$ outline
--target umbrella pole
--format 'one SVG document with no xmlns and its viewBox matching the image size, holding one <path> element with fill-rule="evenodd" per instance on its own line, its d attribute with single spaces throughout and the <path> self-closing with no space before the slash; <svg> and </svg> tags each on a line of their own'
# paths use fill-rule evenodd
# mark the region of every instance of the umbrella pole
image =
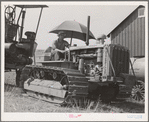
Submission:
<svg viewBox="0 0 149 122">
<path fill-rule="evenodd" d="M 73 32 L 72 30 L 71 35 L 70 46 L 72 45 L 72 40 Z M 69 48 L 68 57 L 68 61 L 70 61 L 70 50 Z"/>
<path fill-rule="evenodd" d="M 70 47 L 72 44 L 72 37 L 70 41 Z"/>
</svg>

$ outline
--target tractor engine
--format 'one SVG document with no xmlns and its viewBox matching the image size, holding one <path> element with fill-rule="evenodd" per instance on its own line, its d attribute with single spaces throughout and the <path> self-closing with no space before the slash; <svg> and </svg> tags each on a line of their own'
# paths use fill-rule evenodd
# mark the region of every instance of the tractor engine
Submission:
<svg viewBox="0 0 149 122">
<path fill-rule="evenodd" d="M 16 23 L 16 5 L 15 7 L 9 6 L 7 6 L 5 10 L 5 68 L 8 69 L 20 69 L 20 70 L 26 65 L 32 64 L 33 61 L 32 61 L 31 57 L 34 55 L 37 44 L 35 41 L 36 33 L 29 31 L 25 32 L 25 36 L 26 34 L 27 38 L 22 38 L 24 22 L 26 11 L 23 10 L 23 7 L 18 18 L 18 20 Z M 21 20 L 21 23 L 18 21 Z"/>
<path fill-rule="evenodd" d="M 6 26 L 7 33 L 5 33 L 6 37 L 5 35 L 5 64 L 6 69 L 19 69 L 25 66 L 26 65 L 32 64 L 33 61 L 32 61 L 31 57 L 34 55 L 37 44 L 38 43 L 34 42 L 35 38 L 35 33 L 33 32 L 28 31 L 24 34 L 28 37 L 26 38 L 21 38 L 19 42 L 15 41 L 14 40 L 15 35 L 16 37 L 16 33 L 15 33 L 17 30 L 16 26 L 13 24 L 11 24 L 7 23 Z M 10 26 L 7 26 L 8 25 Z"/>
<path fill-rule="evenodd" d="M 93 79 L 96 81 L 101 82 L 113 80 L 112 77 L 120 77 L 120 74 L 123 73 L 129 73 L 129 50 L 119 45 L 112 45 L 112 44 L 110 45 L 100 46 L 84 48 L 80 49 L 71 49 L 71 58 L 74 63 L 78 64 L 78 70 L 80 70 L 80 72 L 84 74 L 91 79 Z"/>
</svg>

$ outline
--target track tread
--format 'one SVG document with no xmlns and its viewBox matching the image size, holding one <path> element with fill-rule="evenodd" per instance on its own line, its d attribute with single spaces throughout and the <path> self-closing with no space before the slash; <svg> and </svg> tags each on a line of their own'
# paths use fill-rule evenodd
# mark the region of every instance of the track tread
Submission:
<svg viewBox="0 0 149 122">
<path fill-rule="evenodd" d="M 65 76 L 67 77 L 68 83 L 69 84 L 68 87 L 68 91 L 67 91 L 69 95 L 69 96 L 74 95 L 74 91 L 75 91 L 75 95 L 76 99 L 79 95 L 80 98 L 82 95 L 83 99 L 85 97 L 87 97 L 88 93 L 88 81 L 87 83 L 88 79 L 84 76 L 86 75 L 80 73 L 80 71 L 72 69 L 73 70 L 69 69 L 56 67 L 46 66 L 39 66 L 31 65 L 27 65 L 22 71 L 20 78 L 20 85 L 21 83 L 20 87 L 24 88 L 24 82 L 29 78 L 31 78 L 31 72 L 35 70 L 39 71 L 43 70 L 46 73 L 51 73 L 56 72 L 58 76 L 64 77 Z M 56 79 L 52 81 L 58 82 L 56 80 Z M 43 80 L 47 80 L 49 79 L 45 79 Z M 33 94 L 32 96 L 34 96 Z"/>
</svg>

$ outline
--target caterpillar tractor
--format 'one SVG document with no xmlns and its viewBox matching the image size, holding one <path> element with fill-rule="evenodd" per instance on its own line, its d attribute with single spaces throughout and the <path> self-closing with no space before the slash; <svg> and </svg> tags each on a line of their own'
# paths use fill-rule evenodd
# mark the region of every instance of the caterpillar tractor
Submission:
<svg viewBox="0 0 149 122">
<path fill-rule="evenodd" d="M 64 60 L 57 61 L 53 61 L 51 57 L 51 46 L 45 52 L 49 54 L 49 56 L 46 55 L 44 61 L 40 62 L 42 65 L 27 65 L 23 70 L 20 78 L 20 82 L 23 88 L 27 94 L 33 97 L 41 99 L 47 101 L 62 104 L 67 103 L 67 104 L 84 102 L 84 100 L 91 100 L 96 101 L 100 100 L 104 102 L 109 102 L 116 99 L 117 96 L 120 95 L 130 94 L 133 87 L 136 83 L 136 77 L 129 74 L 129 63 L 130 59 L 129 55 L 129 51 L 127 48 L 120 45 L 112 44 L 105 45 L 97 44 L 98 45 L 74 46 L 69 47 L 68 53 L 65 56 Z"/>
<path fill-rule="evenodd" d="M 22 69 L 27 65 L 33 64 L 31 63 L 33 62 L 32 58 L 34 55 L 35 50 L 37 46 L 37 44 L 35 41 L 41 16 L 42 10 L 44 7 L 48 7 L 44 5 L 15 5 L 13 6 L 7 6 L 5 9 L 5 71 L 9 71 L 14 70 L 16 71 L 16 85 L 19 86 L 19 80 Z M 41 8 L 40 14 L 36 30 L 35 32 L 31 31 L 26 31 L 25 34 L 26 38 L 23 38 L 23 34 L 24 24 L 25 20 L 26 10 L 31 8 Z"/>
</svg>

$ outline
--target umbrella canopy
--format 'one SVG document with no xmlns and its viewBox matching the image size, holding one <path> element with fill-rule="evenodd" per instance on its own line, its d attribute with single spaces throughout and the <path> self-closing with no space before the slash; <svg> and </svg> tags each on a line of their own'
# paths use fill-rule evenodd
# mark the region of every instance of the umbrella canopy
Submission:
<svg viewBox="0 0 149 122">
<path fill-rule="evenodd" d="M 54 33 L 58 34 L 60 31 L 64 31 L 66 33 L 66 37 L 64 38 L 72 38 L 70 39 L 74 38 L 79 39 L 85 41 L 86 41 L 86 39 L 87 27 L 80 23 L 75 21 L 65 21 L 59 25 L 49 32 L 50 33 Z M 89 31 L 89 39 L 95 39 L 95 38 L 91 31 Z"/>
</svg>

